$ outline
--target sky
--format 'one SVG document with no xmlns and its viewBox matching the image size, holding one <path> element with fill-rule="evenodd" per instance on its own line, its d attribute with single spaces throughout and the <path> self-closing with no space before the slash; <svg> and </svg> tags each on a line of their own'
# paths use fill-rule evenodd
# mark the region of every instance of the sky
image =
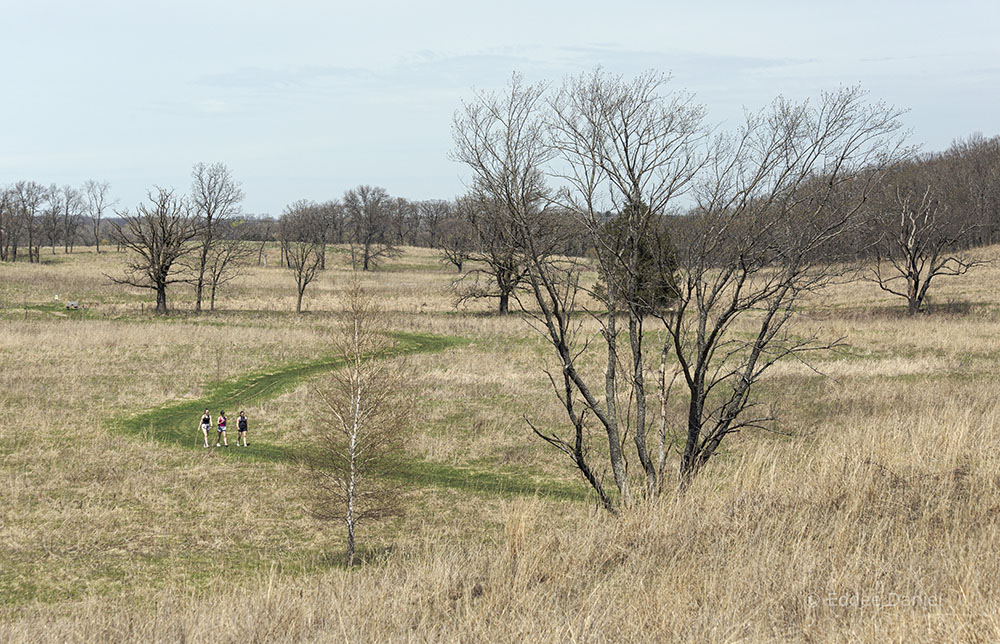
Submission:
<svg viewBox="0 0 1000 644">
<path fill-rule="evenodd" d="M 759 110 L 779 95 L 799 101 L 845 85 L 860 84 L 873 98 L 908 110 L 902 121 L 912 132 L 909 142 L 935 152 L 975 132 L 1000 135 L 1000 1 L 908 1 L 636 1 L 546 0 L 393 2 L 172 0 L 166 1 L 0 0 L 0 187 L 21 179 L 78 186 L 88 179 L 108 181 L 121 207 L 134 207 L 154 185 L 188 192 L 193 164 L 224 162 L 244 188 L 246 213 L 279 215 L 286 205 L 298 199 L 329 200 L 360 184 L 380 185 L 394 195 L 414 199 L 451 198 L 464 192 L 469 172 L 450 159 L 452 115 L 475 91 L 501 89 L 515 70 L 528 80 L 553 82 L 602 66 L 606 72 L 630 76 L 651 68 L 672 74 L 671 88 L 692 93 L 707 109 L 709 124 L 725 129 L 737 126 L 745 110 Z"/>
</svg>

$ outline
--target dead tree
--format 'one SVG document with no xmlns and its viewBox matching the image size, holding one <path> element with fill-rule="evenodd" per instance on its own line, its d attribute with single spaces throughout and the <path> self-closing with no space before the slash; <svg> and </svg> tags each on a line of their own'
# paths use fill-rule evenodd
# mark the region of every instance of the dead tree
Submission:
<svg viewBox="0 0 1000 644">
<path fill-rule="evenodd" d="M 410 375 L 397 364 L 385 360 L 392 343 L 385 333 L 384 317 L 370 296 L 356 282 L 348 293 L 333 345 L 344 366 L 312 389 L 317 405 L 315 422 L 311 423 L 315 445 L 306 458 L 312 474 L 313 513 L 320 519 L 343 522 L 347 531 L 346 566 L 354 565 L 356 528 L 359 523 L 401 513 L 403 495 L 400 485 L 386 476 L 399 461 L 411 407 L 407 385 Z"/>
<path fill-rule="evenodd" d="M 180 260 L 198 248 L 191 243 L 200 233 L 198 221 L 185 199 L 176 197 L 172 190 L 160 188 L 148 193 L 149 204 L 139 204 L 134 213 L 127 210 L 117 212 L 120 222 L 113 224 L 113 239 L 131 254 L 125 259 L 125 276 L 120 278 L 108 276 L 115 283 L 154 290 L 156 294 L 156 312 L 162 314 L 167 312 L 167 289 L 170 284 L 188 281 L 182 276 Z"/>
<path fill-rule="evenodd" d="M 908 316 L 923 310 L 929 286 L 935 278 L 961 275 L 986 261 L 966 250 L 982 227 L 971 213 L 956 211 L 955 205 L 943 197 L 937 174 L 948 171 L 932 160 L 925 160 L 922 164 L 911 163 L 894 173 L 874 203 L 874 267 L 869 276 L 883 291 L 906 299 Z"/>
</svg>

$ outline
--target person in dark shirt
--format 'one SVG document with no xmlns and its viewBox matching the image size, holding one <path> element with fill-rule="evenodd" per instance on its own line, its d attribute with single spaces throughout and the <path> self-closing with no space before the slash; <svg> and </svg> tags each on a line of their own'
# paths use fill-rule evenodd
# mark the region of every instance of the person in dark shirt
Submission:
<svg viewBox="0 0 1000 644">
<path fill-rule="evenodd" d="M 208 435 L 208 431 L 212 425 L 211 416 L 209 410 L 205 409 L 204 413 L 201 419 L 200 424 L 201 431 L 203 432 L 204 442 L 204 448 L 209 448 Z"/>
<path fill-rule="evenodd" d="M 244 410 L 240 410 L 237 422 L 238 431 L 237 446 L 240 446 L 240 440 L 242 437 L 243 446 L 248 446 L 246 438 L 247 437 L 248 421 Z"/>
</svg>

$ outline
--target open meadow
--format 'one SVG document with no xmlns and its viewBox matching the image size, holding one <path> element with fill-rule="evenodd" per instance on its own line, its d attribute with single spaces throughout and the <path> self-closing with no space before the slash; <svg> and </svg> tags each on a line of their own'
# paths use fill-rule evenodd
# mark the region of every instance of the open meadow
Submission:
<svg viewBox="0 0 1000 644">
<path fill-rule="evenodd" d="M 412 369 L 416 412 L 406 440 L 406 512 L 402 517 L 360 524 L 361 566 L 343 568 L 344 528 L 311 517 L 309 478 L 298 456 L 308 447 L 315 410 L 309 385 L 326 370 L 335 313 L 352 279 L 345 252 L 333 251 L 329 268 L 306 290 L 303 315 L 295 315 L 295 285 L 272 248 L 270 267 L 253 266 L 220 291 L 216 311 L 195 315 L 189 286 L 171 288 L 169 317 L 151 315 L 151 293 L 112 284 L 105 275 L 121 272 L 122 254 L 83 248 L 70 255 L 42 250 L 42 264 L 0 264 L 0 642 L 309 642 L 332 641 L 560 642 L 659 641 L 712 642 L 1000 642 L 1000 304 L 1000 262 L 934 284 L 929 314 L 906 317 L 904 302 L 863 281 L 835 285 L 806 301 L 792 331 L 845 343 L 804 363 L 784 361 L 767 373 L 758 394 L 778 411 L 774 431 L 747 431 L 732 438 L 685 492 L 613 517 L 603 510 L 567 458 L 532 435 L 523 416 L 544 427 L 566 427 L 566 418 L 543 370 L 555 366 L 553 350 L 519 315 L 496 317 L 492 301 L 456 305 L 450 286 L 456 274 L 430 249 L 411 248 L 359 279 L 383 309 L 400 345 L 392 358 Z M 204 450 L 197 424 L 202 408 L 250 416 L 250 447 Z M 65 310 L 66 300 L 80 301 L 84 310 Z"/>
</svg>

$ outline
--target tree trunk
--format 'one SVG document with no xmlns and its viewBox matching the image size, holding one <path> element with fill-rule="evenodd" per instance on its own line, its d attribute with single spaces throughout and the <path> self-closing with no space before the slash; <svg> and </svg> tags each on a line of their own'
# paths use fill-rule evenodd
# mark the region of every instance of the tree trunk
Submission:
<svg viewBox="0 0 1000 644">
<path fill-rule="evenodd" d="M 509 312 L 509 292 L 504 292 L 500 294 L 499 309 L 499 315 L 507 315 Z"/>
<path fill-rule="evenodd" d="M 207 263 L 207 256 L 211 237 L 203 243 L 200 259 L 196 287 L 196 295 L 195 312 L 198 313 L 202 311 L 202 306 L 205 271 Z"/>
<path fill-rule="evenodd" d="M 921 301 L 920 300 L 917 279 L 911 276 L 908 281 L 909 282 L 907 291 L 908 309 L 908 316 L 911 316 L 915 314 L 919 311 Z"/>
<path fill-rule="evenodd" d="M 353 523 L 353 517 L 347 521 L 348 531 L 348 540 L 346 554 L 346 567 L 350 568 L 354 565 L 355 547 L 354 522 Z"/>
<path fill-rule="evenodd" d="M 299 288 L 298 293 L 296 309 L 296 313 L 301 313 L 301 307 L 303 296 L 304 288 Z"/>
<path fill-rule="evenodd" d="M 162 283 L 156 285 L 156 307 L 155 309 L 156 313 L 163 314 L 167 313 L 166 294 L 166 284 Z"/>
</svg>

